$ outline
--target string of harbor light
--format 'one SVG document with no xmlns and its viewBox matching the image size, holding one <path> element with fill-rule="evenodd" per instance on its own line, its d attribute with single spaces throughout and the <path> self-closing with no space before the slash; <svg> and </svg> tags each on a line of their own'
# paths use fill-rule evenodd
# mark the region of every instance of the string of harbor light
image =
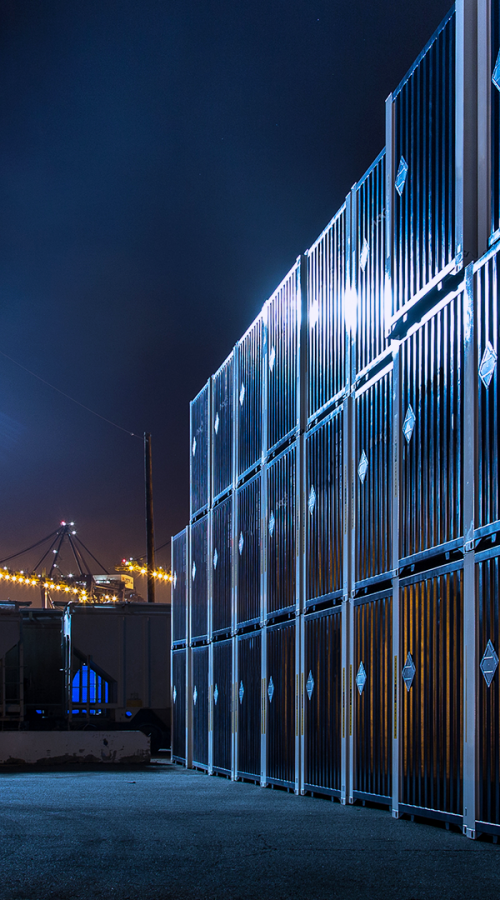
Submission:
<svg viewBox="0 0 500 900">
<path fill-rule="evenodd" d="M 31 574 L 21 571 L 13 571 L 5 566 L 0 571 L 0 584 L 4 582 L 25 587 L 34 587 L 57 592 L 68 596 L 68 599 L 76 599 L 81 603 L 94 602 L 88 590 L 67 584 L 62 581 L 56 581 L 43 575 Z M 152 576 L 155 580 L 166 582 L 173 582 L 172 572 L 166 572 L 160 567 L 151 571 L 146 566 L 142 566 L 132 560 L 122 560 L 121 568 L 131 573 L 135 572 L 139 575 Z M 115 594 L 99 594 L 99 600 L 115 603 L 121 599 Z"/>
<path fill-rule="evenodd" d="M 22 571 L 12 571 L 4 567 L 0 572 L 0 582 L 4 581 L 26 587 L 36 587 L 56 591 L 62 594 L 72 595 L 82 602 L 88 602 L 90 598 L 88 590 L 66 584 L 62 582 L 34 574 L 27 574 Z M 160 568 L 151 572 L 144 566 L 139 565 L 131 561 L 123 561 L 123 567 L 129 572 L 135 572 L 148 577 L 150 573 L 154 579 L 165 582 L 172 582 L 173 578 L 170 572 L 167 572 Z M 117 602 L 120 598 L 115 594 L 100 594 L 99 599 L 113 602 Z"/>
<path fill-rule="evenodd" d="M 4 567 L 4 569 L 0 569 L 0 582 L 4 581 L 25 586 L 43 588 L 57 591 L 61 593 L 76 595 L 82 602 L 86 602 L 90 598 L 87 590 L 52 580 L 45 577 L 34 574 L 28 575 L 21 571 L 19 572 L 11 571 Z M 101 599 L 112 600 L 119 600 L 115 595 L 101 595 Z"/>
<path fill-rule="evenodd" d="M 122 559 L 122 566 L 129 572 L 136 572 L 139 574 L 148 576 L 161 581 L 172 582 L 173 578 L 171 572 L 167 572 L 160 567 L 151 571 L 145 566 L 138 563 L 134 560 L 130 560 Z"/>
</svg>

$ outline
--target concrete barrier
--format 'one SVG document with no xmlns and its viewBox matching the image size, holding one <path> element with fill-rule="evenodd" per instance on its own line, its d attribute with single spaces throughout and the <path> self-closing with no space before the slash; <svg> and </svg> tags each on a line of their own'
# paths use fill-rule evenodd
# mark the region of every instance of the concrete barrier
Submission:
<svg viewBox="0 0 500 900">
<path fill-rule="evenodd" d="M 61 731 L 22 731 L 0 732 L 0 766 L 81 764 L 146 764 L 150 762 L 150 740 L 140 731 L 100 731 L 84 730 L 79 732 Z"/>
</svg>

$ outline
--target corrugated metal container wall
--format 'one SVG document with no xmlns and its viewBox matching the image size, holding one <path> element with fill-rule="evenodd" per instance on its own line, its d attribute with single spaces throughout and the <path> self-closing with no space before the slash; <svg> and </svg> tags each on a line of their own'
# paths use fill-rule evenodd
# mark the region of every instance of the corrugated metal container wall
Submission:
<svg viewBox="0 0 500 900">
<path fill-rule="evenodd" d="M 376 797 L 390 804 L 392 790 L 392 595 L 387 591 L 356 602 L 354 609 L 354 665 L 356 688 L 354 692 L 354 710 L 355 760 L 353 778 L 354 796 L 366 798 Z"/>
<path fill-rule="evenodd" d="M 213 569 L 212 578 L 212 632 L 216 634 L 230 630 L 232 615 L 232 512 L 233 500 L 232 495 L 212 510 L 212 565 Z"/>
<path fill-rule="evenodd" d="M 231 773 L 231 756 L 232 734 L 231 710 L 232 672 L 232 639 L 212 643 L 213 653 L 213 763 L 214 770 L 227 774 Z"/>
<path fill-rule="evenodd" d="M 346 205 L 344 204 L 308 252 L 308 341 L 309 345 L 308 376 L 308 417 L 309 421 L 344 391 L 346 383 L 346 339 L 344 315 L 344 298 L 346 278 Z"/>
<path fill-rule="evenodd" d="M 308 509 L 306 531 L 306 607 L 319 599 L 332 599 L 341 596 L 343 584 L 343 410 L 341 406 L 328 418 L 306 435 L 306 448 L 307 470 L 306 493 Z"/>
<path fill-rule="evenodd" d="M 261 670 L 262 632 L 255 632 L 237 637 L 238 657 L 237 716 L 238 751 L 237 772 L 239 777 L 247 776 L 260 778 L 261 770 Z"/>
<path fill-rule="evenodd" d="M 500 651 L 499 614 L 500 569 L 499 548 L 493 548 L 485 553 L 475 555 L 478 562 L 476 566 L 477 616 L 478 681 L 477 714 L 479 771 L 478 794 L 478 819 L 483 823 L 490 823 L 500 827 L 500 697 L 498 663 L 498 656 Z M 480 830 L 486 830 L 479 825 Z"/>
<path fill-rule="evenodd" d="M 210 501 L 209 492 L 209 398 L 210 382 L 208 382 L 191 403 L 190 408 L 191 459 L 190 466 L 190 513 L 192 517 L 207 509 Z"/>
<path fill-rule="evenodd" d="M 19 722 L 24 717 L 24 711 L 22 701 L 20 661 L 21 647 L 21 615 L 19 610 L 14 607 L 0 608 L 0 722 L 9 721 Z"/>
<path fill-rule="evenodd" d="M 190 525 L 191 563 L 191 570 L 189 574 L 191 579 L 191 640 L 208 637 L 208 573 L 207 569 L 208 557 L 208 515 Z"/>
<path fill-rule="evenodd" d="M 293 445 L 269 464 L 266 469 L 268 514 L 267 519 L 267 615 L 294 609 L 296 604 L 297 584 L 296 561 L 297 537 L 296 504 L 296 467 L 297 445 Z"/>
<path fill-rule="evenodd" d="M 24 677 L 23 681 L 24 687 L 23 697 L 24 707 L 29 716 L 34 708 L 43 706 L 45 716 L 63 717 L 67 706 L 65 670 L 66 656 L 63 627 L 63 613 L 59 610 L 44 610 L 36 609 L 21 610 L 21 641 L 22 655 L 20 660 Z"/>
<path fill-rule="evenodd" d="M 461 562 L 428 573 L 401 579 L 400 618 L 400 668 L 404 682 L 401 686 L 400 735 L 402 746 L 402 768 L 400 778 L 400 802 L 404 806 L 444 812 L 451 821 L 453 816 L 462 818 L 463 794 L 462 776 L 463 754 L 463 611 Z"/>
<path fill-rule="evenodd" d="M 193 756 L 193 764 L 205 767 L 208 766 L 208 739 L 209 705 L 208 676 L 209 646 L 195 647 L 191 650 L 193 679 L 192 710 Z"/>
<path fill-rule="evenodd" d="M 296 431 L 300 425 L 300 333 L 301 315 L 300 264 L 298 261 L 265 305 L 265 314 L 267 321 L 267 447 L 269 452 Z"/>
<path fill-rule="evenodd" d="M 186 763 L 186 653 L 186 649 L 174 649 L 172 652 L 172 689 L 173 711 L 172 748 L 172 759 Z"/>
<path fill-rule="evenodd" d="M 237 479 L 261 462 L 263 447 L 263 383 L 262 379 L 263 355 L 263 320 L 260 314 L 237 345 L 236 402 L 237 466 Z"/>
<path fill-rule="evenodd" d="M 259 621 L 261 614 L 261 476 L 260 474 L 239 488 L 236 495 L 238 548 L 236 613 L 238 626 Z"/>
<path fill-rule="evenodd" d="M 487 530 L 495 522 L 500 530 L 500 500 L 498 470 L 500 422 L 499 418 L 500 400 L 497 367 L 497 356 L 500 343 L 498 280 L 498 252 L 495 252 L 485 263 L 478 266 L 475 277 L 476 341 L 478 370 L 477 393 L 478 482 L 476 493 L 476 510 L 475 523 L 477 528 Z"/>
<path fill-rule="evenodd" d="M 341 614 L 341 607 L 304 616 L 304 671 L 305 685 L 304 708 L 304 789 L 341 796 L 341 746 L 343 725 L 342 706 Z"/>
<path fill-rule="evenodd" d="M 403 434 L 401 464 L 400 553 L 404 559 L 447 542 L 459 547 L 463 533 L 462 497 L 462 472 L 463 344 L 463 296 L 459 295 L 430 316 L 401 344 L 401 418 Z"/>
<path fill-rule="evenodd" d="M 234 445 L 233 434 L 234 410 L 234 352 L 227 359 L 213 377 L 212 384 L 212 493 L 214 501 L 231 487 L 233 480 L 233 449 Z"/>
<path fill-rule="evenodd" d="M 356 586 L 360 587 L 366 580 L 374 579 L 386 573 L 390 578 L 391 564 L 391 537 L 392 509 L 391 470 L 392 380 L 392 363 L 373 380 L 355 392 L 356 440 L 355 462 L 357 467 L 356 488 L 356 522 L 355 539 L 356 549 L 355 578 Z"/>
<path fill-rule="evenodd" d="M 378 357 L 387 350 L 389 344 L 385 334 L 385 293 L 384 289 L 385 271 L 385 151 L 382 152 L 355 187 L 356 258 L 357 318 L 356 360 L 355 368 L 358 373 L 366 368 Z"/>
<path fill-rule="evenodd" d="M 171 553 L 172 587 L 171 592 L 172 614 L 172 643 L 183 642 L 187 640 L 187 620 L 186 616 L 187 596 L 187 541 L 188 529 L 185 529 L 171 539 Z"/>
<path fill-rule="evenodd" d="M 296 669 L 296 626 L 294 621 L 267 628 L 267 682 L 265 686 L 267 694 L 267 725 L 266 729 L 267 741 L 267 781 L 292 787 L 295 783 L 295 739 L 297 726 L 295 713 Z"/>
<path fill-rule="evenodd" d="M 491 148 L 491 243 L 500 237 L 500 92 L 500 11 L 497 3 L 491 3 L 490 7 L 491 13 L 490 45 L 491 49 L 491 66 L 493 70 L 493 77 L 490 85 L 491 113 L 491 128 L 490 132 Z"/>
<path fill-rule="evenodd" d="M 395 313 L 428 286 L 454 267 L 457 243 L 461 240 L 455 233 L 455 12 L 454 7 L 439 27 L 393 95 L 394 111 L 394 151 L 395 169 L 393 275 L 393 302 Z"/>
</svg>

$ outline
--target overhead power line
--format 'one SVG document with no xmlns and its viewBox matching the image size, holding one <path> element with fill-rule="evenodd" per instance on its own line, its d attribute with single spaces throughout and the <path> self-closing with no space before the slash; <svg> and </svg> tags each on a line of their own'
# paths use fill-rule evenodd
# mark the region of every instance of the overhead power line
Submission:
<svg viewBox="0 0 500 900">
<path fill-rule="evenodd" d="M 3 351 L 0 350 L 0 354 L 17 366 L 44 384 L 65 397 L 88 412 L 106 422 L 116 428 L 126 433 L 130 436 L 138 437 L 142 441 L 142 437 L 126 429 L 82 403 L 46 380 L 11 357 Z"/>
</svg>

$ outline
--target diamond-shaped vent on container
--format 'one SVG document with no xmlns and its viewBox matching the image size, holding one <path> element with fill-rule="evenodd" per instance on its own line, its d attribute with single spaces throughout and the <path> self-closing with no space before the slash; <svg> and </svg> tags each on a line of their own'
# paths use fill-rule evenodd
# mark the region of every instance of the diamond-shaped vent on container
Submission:
<svg viewBox="0 0 500 900">
<path fill-rule="evenodd" d="M 270 516 L 268 525 L 269 533 L 270 537 L 272 537 L 274 532 L 275 526 L 275 519 L 273 511 L 272 510 Z"/>
<path fill-rule="evenodd" d="M 411 687 L 414 677 L 416 670 L 412 657 L 410 652 L 408 652 L 405 664 L 402 671 L 402 676 L 408 693 Z"/>
<path fill-rule="evenodd" d="M 197 443 L 196 442 L 196 437 L 193 438 L 192 450 L 192 454 L 193 458 L 195 456 Z"/>
<path fill-rule="evenodd" d="M 219 695 L 218 688 L 217 684 L 215 684 L 213 697 L 215 705 L 217 705 L 218 695 Z"/>
<path fill-rule="evenodd" d="M 479 375 L 484 386 L 488 388 L 490 384 L 496 367 L 497 359 L 497 354 L 492 344 L 488 341 L 482 357 L 479 369 Z"/>
<path fill-rule="evenodd" d="M 314 487 L 315 486 L 311 486 L 308 499 L 308 506 L 309 512 L 311 515 L 313 514 L 316 502 L 316 493 Z"/>
<path fill-rule="evenodd" d="M 358 471 L 358 477 L 363 484 L 366 477 L 368 467 L 368 459 L 366 455 L 364 450 L 363 450 L 360 458 L 357 471 Z"/>
<path fill-rule="evenodd" d="M 270 371 L 273 371 L 276 355 L 274 346 L 273 346 L 270 353 L 269 360 L 269 365 Z"/>
<path fill-rule="evenodd" d="M 214 422 L 214 429 L 216 434 L 218 434 L 219 426 L 220 424 L 219 415 L 217 411 Z"/>
<path fill-rule="evenodd" d="M 308 677 L 306 684 L 306 689 L 308 697 L 309 701 L 310 700 L 312 695 L 315 683 L 313 678 L 312 671 L 310 671 Z"/>
<path fill-rule="evenodd" d="M 244 686 L 242 681 L 241 680 L 238 693 L 240 705 L 242 703 L 244 694 Z"/>
<path fill-rule="evenodd" d="M 395 184 L 395 188 L 401 197 L 404 189 L 408 171 L 408 165 L 403 156 L 401 156 L 396 177 Z"/>
<path fill-rule="evenodd" d="M 403 424 L 403 433 L 406 440 L 409 445 L 413 432 L 416 420 L 415 414 L 410 403 L 408 406 Z"/>
<path fill-rule="evenodd" d="M 213 562 L 213 566 L 214 570 L 216 570 L 218 561 L 218 552 L 216 547 L 214 551 Z"/>
<path fill-rule="evenodd" d="M 496 88 L 500 91 L 500 50 L 496 59 L 495 66 L 492 75 L 492 82 Z"/>
<path fill-rule="evenodd" d="M 369 245 L 366 237 L 363 242 L 362 248 L 360 256 L 360 266 L 363 272 L 365 271 L 368 259 L 369 253 Z"/>
<path fill-rule="evenodd" d="M 245 394 L 245 387 L 243 383 L 241 385 L 239 396 L 239 401 L 241 408 L 243 405 Z"/>
<path fill-rule="evenodd" d="M 274 685 L 273 680 L 271 675 L 269 682 L 268 688 L 268 692 L 269 702 L 272 702 L 273 697 L 274 693 Z"/>
<path fill-rule="evenodd" d="M 499 658 L 490 639 L 488 642 L 481 661 L 480 666 L 481 671 L 489 689 L 497 668 L 498 666 Z"/>
<path fill-rule="evenodd" d="M 196 572 L 196 565 L 195 561 L 193 561 L 192 568 L 192 578 L 193 582 L 195 580 Z"/>
<path fill-rule="evenodd" d="M 244 545 L 244 537 L 242 532 L 240 532 L 239 540 L 238 543 L 239 555 L 241 556 L 243 551 Z"/>
<path fill-rule="evenodd" d="M 193 693 L 193 702 L 195 706 L 196 706 L 198 694 L 196 685 L 195 685 Z"/>
<path fill-rule="evenodd" d="M 172 695 L 173 697 L 173 701 L 175 705 L 177 694 L 176 687 L 174 684 Z"/>
<path fill-rule="evenodd" d="M 356 684 L 360 695 L 362 694 L 365 683 L 367 678 L 367 674 L 362 661 L 361 661 L 356 677 Z"/>
<path fill-rule="evenodd" d="M 177 575 L 176 571 L 174 571 L 173 578 L 173 585 L 174 589 L 176 588 L 177 580 Z"/>
</svg>

